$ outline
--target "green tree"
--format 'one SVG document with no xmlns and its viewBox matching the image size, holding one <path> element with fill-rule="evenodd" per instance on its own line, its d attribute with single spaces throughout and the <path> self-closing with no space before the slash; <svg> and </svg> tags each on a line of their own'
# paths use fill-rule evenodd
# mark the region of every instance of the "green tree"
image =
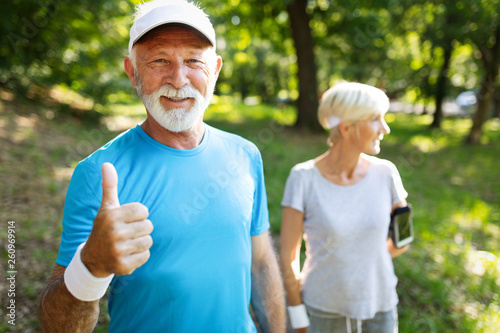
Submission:
<svg viewBox="0 0 500 333">
<path fill-rule="evenodd" d="M 316 60 L 314 50 L 314 41 L 310 25 L 310 19 L 308 11 L 308 0 L 295 0 L 288 4 L 287 9 L 290 19 L 290 25 L 297 56 L 298 73 L 299 93 L 299 97 L 297 103 L 297 118 L 295 126 L 301 128 L 308 128 L 312 130 L 317 131 L 321 129 L 316 116 L 318 105 L 317 72 Z"/>
<path fill-rule="evenodd" d="M 412 97 L 422 99 L 426 105 L 430 100 L 434 100 L 435 110 L 430 128 L 439 128 L 443 117 L 443 102 L 450 92 L 450 73 L 455 47 L 464 41 L 463 28 L 470 21 L 473 14 L 469 7 L 470 3 L 459 2 L 448 0 L 438 0 L 433 2 L 423 1 L 412 2 L 410 6 L 405 9 L 403 14 L 396 18 L 393 23 L 398 36 L 402 37 L 410 51 L 407 54 L 403 53 L 410 65 L 411 70 L 409 82 L 406 93 L 411 92 Z"/>
<path fill-rule="evenodd" d="M 500 68 L 500 2 L 492 0 L 481 0 L 476 22 L 479 22 L 473 27 L 477 28 L 470 34 L 470 42 L 475 44 L 479 51 L 481 63 L 484 69 L 484 75 L 481 81 L 477 101 L 478 99 L 477 108 L 473 120 L 473 124 L 466 139 L 466 143 L 479 143 L 481 138 L 483 125 L 487 118 L 493 99 L 498 80 Z"/>
<path fill-rule="evenodd" d="M 0 45 L 0 85 L 7 89 L 16 91 L 22 94 L 32 91 L 34 86 L 42 87 L 41 94 L 45 94 L 43 87 L 49 87 L 55 84 L 63 84 L 98 101 L 104 101 L 106 96 L 118 87 L 123 88 L 122 82 L 126 79 L 117 68 L 121 67 L 122 58 L 125 54 L 128 35 L 128 26 L 132 23 L 129 15 L 132 11 L 131 3 L 125 1 L 51 0 L 45 2 L 32 0 L 13 0 L 0 14 L 0 30 L 5 41 Z"/>
<path fill-rule="evenodd" d="M 266 102 L 276 97 L 280 90 L 298 90 L 297 111 L 297 120 L 295 126 L 317 130 L 320 128 L 316 115 L 318 102 L 317 97 L 317 68 L 315 64 L 314 49 L 314 43 L 311 30 L 309 26 L 309 17 L 310 5 L 315 1 L 301 0 L 250 0 L 246 1 L 232 0 L 226 2 L 207 0 L 207 11 L 211 13 L 217 25 L 217 31 L 225 40 L 224 49 L 219 50 L 231 64 L 222 71 L 222 86 L 231 82 L 233 86 L 239 87 L 242 96 L 252 93 L 257 94 Z M 285 78 L 276 78 L 276 73 Z"/>
<path fill-rule="evenodd" d="M 442 106 L 448 90 L 449 82 L 448 74 L 450 67 L 451 60 L 453 52 L 453 43 L 457 38 L 457 32 L 460 32 L 463 24 L 462 20 L 464 13 L 460 10 L 456 10 L 455 1 L 443 1 L 442 3 L 433 5 L 434 13 L 434 18 L 432 25 L 428 26 L 428 30 L 429 38 L 432 42 L 434 46 L 443 49 L 442 62 L 435 87 L 435 109 L 433 121 L 430 126 L 433 128 L 440 128 L 443 115 Z"/>
</svg>

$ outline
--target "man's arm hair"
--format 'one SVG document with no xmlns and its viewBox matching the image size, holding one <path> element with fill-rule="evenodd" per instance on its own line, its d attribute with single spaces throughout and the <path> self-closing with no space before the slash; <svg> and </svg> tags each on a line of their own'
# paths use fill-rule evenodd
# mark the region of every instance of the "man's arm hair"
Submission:
<svg viewBox="0 0 500 333">
<path fill-rule="evenodd" d="M 42 332 L 58 333 L 69 332 L 92 332 L 96 325 L 99 315 L 99 300 L 88 302 L 78 300 L 69 292 L 64 282 L 64 274 L 66 267 L 56 264 L 52 275 L 47 284 L 42 291 L 38 300 L 38 311 Z"/>
<path fill-rule="evenodd" d="M 251 305 L 258 323 L 263 332 L 285 332 L 286 327 L 285 301 L 282 281 L 280 271 L 268 232 L 266 232 L 260 235 L 252 236 L 252 259 L 251 278 L 252 282 Z"/>
</svg>

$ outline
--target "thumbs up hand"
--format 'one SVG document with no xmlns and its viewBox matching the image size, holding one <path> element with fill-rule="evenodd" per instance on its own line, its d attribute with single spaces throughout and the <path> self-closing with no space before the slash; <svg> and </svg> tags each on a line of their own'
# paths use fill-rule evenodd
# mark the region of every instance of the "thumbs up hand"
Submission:
<svg viewBox="0 0 500 333">
<path fill-rule="evenodd" d="M 112 274 L 121 275 L 131 274 L 137 268 L 143 265 L 150 257 L 149 249 L 152 245 L 152 239 L 150 235 L 153 229 L 153 225 L 147 218 L 149 214 L 147 207 L 138 202 L 120 205 L 117 192 L 118 180 L 117 172 L 111 163 L 103 163 L 102 168 L 102 180 L 103 194 L 100 208 L 94 222 L 92 231 L 81 253 L 82 261 L 90 272 L 96 277 L 105 277 Z"/>
</svg>

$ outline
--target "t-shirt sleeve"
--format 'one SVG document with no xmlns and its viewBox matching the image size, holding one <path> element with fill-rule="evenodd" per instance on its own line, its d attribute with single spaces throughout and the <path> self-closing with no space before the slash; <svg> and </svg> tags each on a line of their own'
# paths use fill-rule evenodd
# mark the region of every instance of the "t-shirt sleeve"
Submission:
<svg viewBox="0 0 500 333">
<path fill-rule="evenodd" d="M 255 187 L 253 208 L 252 217 L 252 221 L 250 233 L 251 236 L 259 235 L 267 231 L 270 227 L 267 199 L 264 177 L 262 157 L 261 156 L 257 149 L 256 155 L 254 159 L 255 163 Z"/>
<path fill-rule="evenodd" d="M 92 163 L 84 161 L 78 164 L 71 179 L 66 196 L 62 225 L 63 225 L 62 239 L 56 263 L 63 266 L 67 266 L 70 262 L 78 246 L 82 243 L 86 241 L 92 229 L 94 219 L 100 206 L 100 198 L 102 194 L 95 192 L 99 190 L 102 176 L 99 167 Z"/>
<path fill-rule="evenodd" d="M 396 167 L 393 163 L 389 163 L 389 167 L 390 169 L 392 182 L 391 183 L 391 189 L 392 203 L 393 205 L 407 198 L 408 194 L 406 190 L 404 188 L 401 177 Z"/>
<path fill-rule="evenodd" d="M 284 207 L 290 207 L 295 209 L 303 213 L 305 209 L 304 196 L 304 182 L 302 181 L 300 172 L 293 167 L 287 179 L 284 192 L 283 198 L 281 204 Z"/>
</svg>

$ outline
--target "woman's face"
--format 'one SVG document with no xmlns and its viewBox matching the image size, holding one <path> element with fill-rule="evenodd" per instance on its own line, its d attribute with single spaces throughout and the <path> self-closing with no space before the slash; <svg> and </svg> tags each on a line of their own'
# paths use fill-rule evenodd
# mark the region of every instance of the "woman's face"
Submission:
<svg viewBox="0 0 500 333">
<path fill-rule="evenodd" d="M 377 155 L 380 151 L 380 142 L 383 138 L 383 136 L 390 133 L 390 129 L 384 118 L 384 114 L 377 114 L 379 115 L 374 115 L 368 119 L 364 120 L 358 122 L 356 126 L 357 128 L 351 136 L 352 144 L 358 148 L 361 153 L 372 155 Z"/>
</svg>

